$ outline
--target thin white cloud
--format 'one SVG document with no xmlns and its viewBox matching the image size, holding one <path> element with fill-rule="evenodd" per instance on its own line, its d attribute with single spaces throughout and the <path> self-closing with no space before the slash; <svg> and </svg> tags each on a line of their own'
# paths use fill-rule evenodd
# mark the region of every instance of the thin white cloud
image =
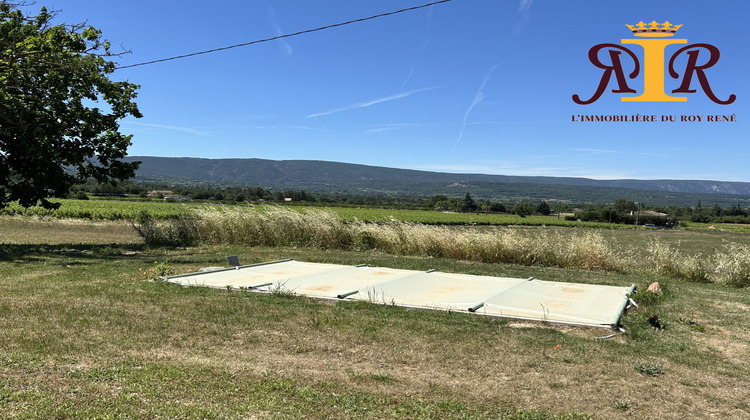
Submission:
<svg viewBox="0 0 750 420">
<path fill-rule="evenodd" d="M 134 121 L 126 120 L 122 122 L 124 123 L 147 127 L 178 131 L 196 135 L 201 136 L 206 136 L 212 134 L 209 132 L 189 127 L 159 124 L 145 123 Z"/>
<path fill-rule="evenodd" d="M 425 31 L 427 35 L 425 41 L 416 56 L 408 74 L 402 85 L 400 93 L 402 93 L 405 89 L 413 74 L 422 55 L 426 49 L 430 41 L 429 27 L 432 20 L 433 13 L 433 9 L 431 6 L 428 10 L 427 22 L 425 27 Z M 396 103 L 390 119 L 389 127 L 393 126 L 395 118 L 395 114 L 397 103 Z M 384 131 L 387 137 L 389 130 L 387 127 Z"/>
<path fill-rule="evenodd" d="M 411 66 L 410 71 L 406 78 L 402 84 L 401 90 L 400 93 L 401 94 L 403 93 L 408 82 L 413 74 L 416 67 L 416 60 L 415 63 Z M 394 104 L 394 112 L 392 113 L 390 122 L 388 127 L 384 130 L 386 135 L 388 134 L 389 130 L 388 128 L 393 125 L 393 121 L 395 120 L 395 112 L 396 104 Z M 427 43 L 426 42 L 423 46 L 422 50 L 423 50 Z M 418 54 L 417 58 L 418 60 L 419 56 Z"/>
<path fill-rule="evenodd" d="M 519 4 L 518 11 L 519 12 L 521 13 L 528 12 L 533 2 L 533 0 L 521 0 Z"/>
<path fill-rule="evenodd" d="M 289 128 L 305 130 L 320 130 L 319 128 L 306 126 L 292 125 L 284 125 L 281 127 Z"/>
<path fill-rule="evenodd" d="M 306 118 L 313 118 L 330 115 L 336 113 L 355 109 L 364 108 L 381 103 L 407 97 L 413 94 L 436 89 L 443 87 L 444 86 L 434 86 L 425 88 L 417 89 L 389 96 L 384 97 L 369 101 L 357 103 L 327 111 L 307 115 Z"/>
<path fill-rule="evenodd" d="M 390 130 L 394 130 L 410 128 L 423 127 L 439 125 L 441 124 L 412 123 L 391 123 L 384 127 L 375 128 L 367 130 L 366 132 L 369 133 L 387 132 Z"/>
<path fill-rule="evenodd" d="M 275 18 L 276 13 L 274 9 L 269 6 L 268 8 L 272 29 L 275 36 L 279 36 L 284 34 L 280 26 Z M 290 57 L 293 53 L 293 49 L 291 45 L 284 39 L 279 39 L 275 41 L 280 47 L 283 53 L 286 57 Z"/>
<path fill-rule="evenodd" d="M 494 71 L 505 62 L 491 67 L 487 70 L 483 79 L 479 87 L 476 92 L 472 102 L 466 110 L 464 114 L 462 122 L 462 126 L 457 139 L 449 153 L 451 155 L 462 138 L 467 122 L 468 118 L 473 110 L 477 105 L 483 101 L 484 97 L 483 91 L 487 83 L 491 77 Z"/>
<path fill-rule="evenodd" d="M 577 167 L 545 166 L 499 165 L 475 164 L 469 163 L 467 164 L 437 164 L 415 165 L 410 167 L 409 169 L 454 173 L 502 175 L 511 176 L 535 176 L 568 177 L 599 179 L 603 180 L 608 179 L 620 179 L 633 178 L 634 174 L 627 172 L 595 171 L 589 168 Z"/>
<path fill-rule="evenodd" d="M 521 0 L 519 4 L 518 10 L 519 16 L 519 20 L 514 26 L 512 33 L 513 36 L 517 36 L 521 34 L 525 25 L 528 23 L 530 16 L 530 10 L 533 0 Z"/>
</svg>

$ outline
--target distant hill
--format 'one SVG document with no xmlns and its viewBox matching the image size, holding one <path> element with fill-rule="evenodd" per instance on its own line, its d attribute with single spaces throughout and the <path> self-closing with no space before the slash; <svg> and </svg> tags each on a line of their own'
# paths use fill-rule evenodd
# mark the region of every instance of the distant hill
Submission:
<svg viewBox="0 0 750 420">
<path fill-rule="evenodd" d="M 322 193 L 408 195 L 428 196 L 438 194 L 453 196 L 469 193 L 479 198 L 509 200 L 566 200 L 580 202 L 611 202 L 618 198 L 643 201 L 650 205 L 694 205 L 701 199 L 704 205 L 733 205 L 750 203 L 750 183 L 697 180 L 598 180 L 585 178 L 516 176 L 476 174 L 461 174 L 401 169 L 326 161 L 298 160 L 171 158 L 164 157 L 131 156 L 125 160 L 142 162 L 136 174 L 137 180 L 171 183 L 203 183 L 216 186 L 260 186 L 274 190 L 291 189 Z"/>
</svg>

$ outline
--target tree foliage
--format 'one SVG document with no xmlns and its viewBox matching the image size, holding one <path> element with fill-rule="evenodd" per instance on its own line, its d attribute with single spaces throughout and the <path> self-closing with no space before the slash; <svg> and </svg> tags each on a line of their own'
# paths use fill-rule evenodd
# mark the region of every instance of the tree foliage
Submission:
<svg viewBox="0 0 750 420">
<path fill-rule="evenodd" d="M 46 198 L 64 195 L 72 185 L 93 178 L 101 182 L 132 177 L 139 163 L 122 162 L 132 137 L 120 134 L 118 120 L 130 115 L 136 117 L 142 116 L 133 100 L 139 86 L 125 81 L 112 81 L 109 77 L 115 70 L 109 43 L 102 38 L 101 31 L 85 24 L 71 25 L 51 24 L 55 14 L 43 7 L 37 16 L 26 16 L 17 4 L 0 1 L 0 208 L 17 199 L 24 207 L 35 205 L 39 200 L 44 207 L 56 207 Z"/>
<path fill-rule="evenodd" d="M 536 213 L 543 215 L 550 215 L 551 211 L 550 207 L 546 201 L 542 200 L 538 206 L 536 208 Z"/>
<path fill-rule="evenodd" d="M 513 208 L 513 213 L 521 217 L 525 217 L 530 215 L 534 213 L 535 208 L 532 204 L 526 203 L 517 203 Z"/>
<path fill-rule="evenodd" d="M 467 192 L 461 204 L 461 211 L 464 212 L 474 212 L 476 211 L 478 207 L 476 203 L 469 193 Z"/>
</svg>

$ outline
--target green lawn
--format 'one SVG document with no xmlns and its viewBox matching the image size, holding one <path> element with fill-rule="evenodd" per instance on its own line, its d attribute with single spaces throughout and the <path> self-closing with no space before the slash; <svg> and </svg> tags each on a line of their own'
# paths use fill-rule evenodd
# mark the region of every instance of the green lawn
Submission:
<svg viewBox="0 0 750 420">
<path fill-rule="evenodd" d="M 460 261 L 419 256 L 394 256 L 375 251 L 360 252 L 297 248 L 252 248 L 228 246 L 177 248 L 147 248 L 127 223 L 111 222 L 90 223 L 0 217 L 0 410 L 5 418 L 503 418 L 515 419 L 642 418 L 750 418 L 748 378 L 750 374 L 750 290 L 625 274 Z M 465 314 L 418 310 L 356 302 L 327 302 L 282 294 L 257 294 L 182 287 L 149 280 L 158 272 L 188 273 L 205 266 L 222 265 L 227 254 L 238 254 L 243 264 L 291 257 L 307 261 L 405 268 L 620 285 L 637 284 L 642 291 L 654 280 L 662 281 L 665 297 L 636 296 L 642 306 L 630 309 L 622 322 L 628 333 L 601 340 L 611 331 L 503 320 Z M 710 246 L 720 239 L 697 231 L 690 241 Z M 666 329 L 654 331 L 646 320 L 655 314 Z M 642 238 L 634 233 L 622 243 L 638 243 Z"/>
</svg>

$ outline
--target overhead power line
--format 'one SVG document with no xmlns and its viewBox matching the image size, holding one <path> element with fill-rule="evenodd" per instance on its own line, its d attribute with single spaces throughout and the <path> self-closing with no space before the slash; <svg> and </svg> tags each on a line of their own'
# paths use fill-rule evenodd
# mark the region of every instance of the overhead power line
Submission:
<svg viewBox="0 0 750 420">
<path fill-rule="evenodd" d="M 276 36 L 268 38 L 227 46 L 175 56 L 128 65 L 119 66 L 115 69 L 122 69 L 148 65 L 163 62 L 216 52 L 281 39 L 324 30 L 379 18 L 419 9 L 442 3 L 446 3 L 454 0 L 438 0 L 433 2 L 370 16 L 324 26 Z"/>
</svg>

